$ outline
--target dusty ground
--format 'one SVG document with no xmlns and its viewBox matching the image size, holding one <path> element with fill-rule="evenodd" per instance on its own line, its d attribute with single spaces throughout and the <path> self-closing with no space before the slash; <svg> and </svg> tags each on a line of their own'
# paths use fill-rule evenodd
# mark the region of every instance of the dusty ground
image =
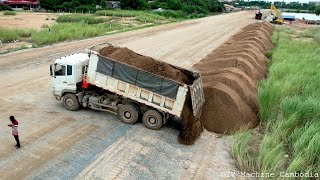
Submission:
<svg viewBox="0 0 320 180">
<path fill-rule="evenodd" d="M 60 44 L 39 49 L 33 49 L 25 50 L 0 56 L 0 83 L 2 87 L 0 91 L 1 98 L 0 103 L 0 169 L 1 179 L 18 179 L 22 178 L 33 179 L 143 179 L 223 179 L 222 173 L 236 170 L 233 160 L 230 156 L 226 138 L 217 138 L 215 133 L 204 132 L 193 146 L 185 146 L 177 143 L 178 130 L 174 129 L 174 122 L 169 122 L 167 126 L 158 131 L 154 131 L 144 128 L 141 124 L 129 125 L 122 123 L 113 115 L 86 109 L 75 112 L 66 111 L 60 102 L 56 101 L 52 96 L 50 84 L 49 65 L 53 59 L 70 53 L 83 52 L 86 47 L 103 42 L 108 41 L 116 45 L 125 46 L 139 53 L 177 65 L 188 68 L 201 59 L 207 54 L 220 45 L 246 25 L 254 22 L 254 12 L 238 12 L 230 14 L 216 16 L 155 27 L 97 38 Z M 9 122 L 8 117 L 13 114 L 20 122 L 20 132 L 22 148 L 17 151 L 14 146 L 14 140 L 10 133 L 10 129 L 6 126 Z"/>
<path fill-rule="evenodd" d="M 3 12 L 0 12 L 1 13 L 0 20 L 0 27 L 13 28 L 20 28 L 37 29 L 41 29 L 41 26 L 45 24 L 50 25 L 56 22 L 56 20 L 58 16 L 58 14 L 48 13 L 41 13 L 23 12 L 19 12 L 18 11 L 16 15 L 3 15 L 2 16 Z M 45 19 L 49 18 L 48 19 L 48 20 Z"/>
<path fill-rule="evenodd" d="M 17 42 L 15 43 L 10 43 L 2 44 L 2 47 L 0 44 L 0 52 L 4 50 L 8 50 L 23 46 L 28 46 L 33 44 L 26 42 Z"/>
</svg>

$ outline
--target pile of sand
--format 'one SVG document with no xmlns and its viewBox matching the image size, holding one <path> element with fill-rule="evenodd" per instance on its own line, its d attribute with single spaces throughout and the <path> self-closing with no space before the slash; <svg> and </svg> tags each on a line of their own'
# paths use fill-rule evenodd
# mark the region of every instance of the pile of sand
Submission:
<svg viewBox="0 0 320 180">
<path fill-rule="evenodd" d="M 103 56 L 108 57 L 114 60 L 142 69 L 151 73 L 172 79 L 182 83 L 188 84 L 193 81 L 190 81 L 188 76 L 178 69 L 164 62 L 156 60 L 150 57 L 141 55 L 136 53 L 133 51 L 127 48 L 116 47 L 112 46 L 108 46 L 103 48 L 98 52 Z"/>
<path fill-rule="evenodd" d="M 116 47 L 112 46 L 103 47 L 99 52 L 100 55 L 111 58 L 112 59 L 144 70 L 152 73 L 158 75 L 186 84 L 189 84 L 193 82 L 193 77 L 190 77 L 179 69 L 174 67 L 169 64 L 154 59 L 150 57 L 138 54 L 127 48 Z M 203 127 L 199 118 L 193 115 L 191 98 L 189 93 L 187 96 L 183 110 L 181 119 L 182 129 L 179 136 L 179 142 L 185 144 L 192 144 L 200 135 L 203 130 Z"/>
<path fill-rule="evenodd" d="M 256 96 L 257 92 L 257 82 L 266 76 L 267 72 L 267 67 L 266 63 L 268 60 L 265 56 L 266 52 L 272 49 L 271 37 L 273 30 L 273 26 L 269 23 L 264 22 L 249 25 L 244 28 L 225 43 L 213 51 L 198 63 L 194 67 L 201 73 L 204 87 L 205 99 L 201 118 L 201 122 L 206 130 L 221 133 L 231 133 L 239 129 L 244 126 L 255 127 L 258 123 L 258 118 L 257 113 L 259 109 Z"/>
</svg>

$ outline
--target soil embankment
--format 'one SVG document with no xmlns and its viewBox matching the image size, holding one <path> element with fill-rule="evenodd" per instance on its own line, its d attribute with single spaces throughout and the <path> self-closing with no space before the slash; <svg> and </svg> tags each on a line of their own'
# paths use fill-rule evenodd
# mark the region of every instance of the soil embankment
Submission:
<svg viewBox="0 0 320 180">
<path fill-rule="evenodd" d="M 244 28 L 225 43 L 213 51 L 198 63 L 193 66 L 199 71 L 202 76 L 205 96 L 205 102 L 201 119 L 202 126 L 209 131 L 220 133 L 231 133 L 239 129 L 244 126 L 255 127 L 258 123 L 258 118 L 257 114 L 259 109 L 256 96 L 257 92 L 257 84 L 258 80 L 265 78 L 267 73 L 267 59 L 265 56 L 266 52 L 272 49 L 271 37 L 273 30 L 273 26 L 269 23 L 264 22 L 249 25 Z"/>
</svg>

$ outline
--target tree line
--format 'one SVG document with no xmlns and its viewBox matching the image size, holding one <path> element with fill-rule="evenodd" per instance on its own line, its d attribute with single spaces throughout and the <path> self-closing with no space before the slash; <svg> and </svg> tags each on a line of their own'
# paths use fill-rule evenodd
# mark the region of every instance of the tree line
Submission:
<svg viewBox="0 0 320 180">
<path fill-rule="evenodd" d="M 149 10 L 161 8 L 163 9 L 179 11 L 189 14 L 206 14 L 214 12 L 221 12 L 224 8 L 223 4 L 216 0 L 155 0 L 151 1 L 143 0 L 120 0 L 121 9 L 140 10 Z M 107 9 L 106 2 L 105 0 L 74 0 L 70 1 L 58 0 L 40 0 L 41 7 L 47 10 L 58 11 L 58 10 L 71 11 L 78 11 L 76 12 L 83 11 L 83 12 L 92 11 L 90 12 L 96 11 L 96 5 L 100 5 L 103 9 Z"/>
<path fill-rule="evenodd" d="M 307 11 L 313 13 L 320 14 L 320 6 L 316 6 L 314 3 L 305 3 L 293 2 L 287 3 L 283 1 L 282 2 L 278 1 L 280 2 L 274 2 L 274 6 L 275 5 L 277 9 L 288 9 L 297 12 Z M 249 1 L 239 0 L 229 3 L 227 3 L 236 7 L 247 6 L 258 6 L 262 9 L 269 9 L 271 4 L 271 2 L 261 1 Z"/>
</svg>

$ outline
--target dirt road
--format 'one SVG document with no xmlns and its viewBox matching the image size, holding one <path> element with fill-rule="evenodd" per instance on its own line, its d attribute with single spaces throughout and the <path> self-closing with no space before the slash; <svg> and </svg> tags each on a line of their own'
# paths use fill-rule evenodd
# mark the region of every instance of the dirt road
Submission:
<svg viewBox="0 0 320 180">
<path fill-rule="evenodd" d="M 211 179 L 222 178 L 221 173 L 235 170 L 234 162 L 229 154 L 226 138 L 217 138 L 215 133 L 204 132 L 193 146 L 185 146 L 177 143 L 178 130 L 175 129 L 175 122 L 170 122 L 159 131 L 154 131 L 144 128 L 142 124 L 129 125 L 122 123 L 113 115 L 86 109 L 75 112 L 66 111 L 60 102 L 56 101 L 52 96 L 50 87 L 49 64 L 54 59 L 71 53 L 84 52 L 84 48 L 99 43 L 107 41 L 116 45 L 125 46 L 139 53 L 183 67 L 190 67 L 237 32 L 243 27 L 254 22 L 253 12 L 239 12 L 226 15 L 221 15 L 178 23 L 166 25 L 86 40 L 64 43 L 42 48 L 22 51 L 0 56 L 0 83 L 3 87 L 0 91 L 0 169 L 1 179 L 18 179 L 22 178 L 33 179 L 138 179 Z M 5 125 L 9 123 L 8 117 L 13 114 L 20 122 L 20 129 L 22 148 L 17 151 L 14 146 L 14 139 L 10 135 L 10 129 Z"/>
</svg>

